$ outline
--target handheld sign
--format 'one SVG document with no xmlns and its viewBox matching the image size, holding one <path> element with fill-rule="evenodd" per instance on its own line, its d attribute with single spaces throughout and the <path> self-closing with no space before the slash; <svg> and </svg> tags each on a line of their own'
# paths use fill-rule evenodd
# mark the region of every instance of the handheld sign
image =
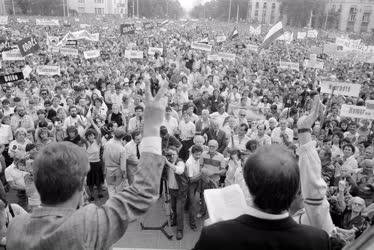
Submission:
<svg viewBox="0 0 374 250">
<path fill-rule="evenodd" d="M 204 51 L 211 52 L 212 48 L 212 45 L 206 44 L 195 42 L 194 41 L 191 45 L 192 50 L 193 49 L 200 50 Z"/>
<path fill-rule="evenodd" d="M 219 55 L 213 54 L 212 55 L 208 55 L 207 60 L 210 61 L 221 61 L 221 57 Z"/>
<path fill-rule="evenodd" d="M 327 93 L 331 94 L 332 93 L 334 88 L 334 94 L 341 95 L 351 96 L 354 97 L 358 97 L 360 92 L 361 85 L 359 84 L 348 83 L 340 82 L 325 81 L 320 84 L 322 94 L 323 93 Z"/>
<path fill-rule="evenodd" d="M 224 35 L 219 35 L 221 36 L 217 36 L 216 39 L 217 43 L 220 43 L 226 41 L 227 37 Z"/>
<path fill-rule="evenodd" d="M 157 52 L 161 55 L 163 54 L 163 48 L 153 47 L 149 47 L 148 51 L 148 55 L 153 55 L 151 56 L 155 55 L 156 51 Z"/>
<path fill-rule="evenodd" d="M 36 25 L 41 26 L 57 26 L 61 25 L 59 24 L 59 20 L 57 19 L 49 19 L 51 20 L 45 19 L 36 19 Z"/>
<path fill-rule="evenodd" d="M 125 50 L 125 58 L 132 59 L 143 59 L 143 51 L 129 50 Z"/>
<path fill-rule="evenodd" d="M 24 76 L 22 72 L 18 72 L 14 73 L 5 75 L 1 75 L 0 78 L 0 84 L 5 84 L 10 82 L 14 82 L 24 79 Z"/>
<path fill-rule="evenodd" d="M 365 106 L 361 106 L 349 105 L 343 104 L 340 111 L 340 116 L 342 117 L 346 117 L 362 119 L 367 119 L 371 120 L 374 119 L 374 113 L 372 110 L 368 110 Z"/>
<path fill-rule="evenodd" d="M 74 56 L 74 57 L 78 56 L 78 49 L 70 48 L 60 48 L 60 50 L 59 50 L 62 55 L 67 56 Z"/>
<path fill-rule="evenodd" d="M 218 53 L 218 55 L 222 60 L 235 61 L 236 55 L 231 53 Z"/>
<path fill-rule="evenodd" d="M 8 23 L 8 16 L 0 16 L 0 25 L 7 25 Z"/>
<path fill-rule="evenodd" d="M 29 38 L 22 39 L 22 40 L 18 42 L 18 45 L 21 55 L 24 56 L 37 52 L 40 48 L 38 43 L 36 39 L 32 37 L 27 37 Z"/>
<path fill-rule="evenodd" d="M 282 69 L 286 69 L 287 71 L 287 69 L 299 71 L 299 63 L 287 62 L 285 62 L 281 61 L 280 64 L 279 68 Z"/>
<path fill-rule="evenodd" d="M 12 46 L 11 46 L 9 41 L 4 38 L 0 38 L 0 52 L 12 50 Z"/>
<path fill-rule="evenodd" d="M 76 40 L 68 40 L 65 42 L 65 46 L 73 47 L 77 47 L 78 45 L 78 41 Z"/>
<path fill-rule="evenodd" d="M 25 59 L 21 54 L 19 48 L 7 51 L 3 51 L 2 53 L 2 57 L 3 61 L 21 61 Z"/>
<path fill-rule="evenodd" d="M 51 76 L 60 75 L 60 66 L 46 65 L 40 65 L 38 66 L 37 67 L 36 72 L 38 75 L 42 75 Z"/>
<path fill-rule="evenodd" d="M 135 25 L 133 24 L 121 24 L 120 27 L 120 31 L 122 35 L 127 34 L 135 34 Z"/>
<path fill-rule="evenodd" d="M 306 60 L 308 59 L 304 60 L 304 67 L 308 68 L 323 69 L 324 65 L 324 62 L 319 61 L 315 60 Z"/>
<path fill-rule="evenodd" d="M 84 58 L 87 59 L 96 58 L 100 56 L 100 50 L 92 50 L 88 51 L 85 51 L 84 54 Z"/>
</svg>

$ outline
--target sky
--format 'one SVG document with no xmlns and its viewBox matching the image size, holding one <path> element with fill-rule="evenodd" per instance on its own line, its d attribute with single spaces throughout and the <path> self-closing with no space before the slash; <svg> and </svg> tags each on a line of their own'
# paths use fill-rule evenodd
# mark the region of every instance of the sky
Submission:
<svg viewBox="0 0 374 250">
<path fill-rule="evenodd" d="M 187 11 L 193 10 L 192 9 L 196 4 L 197 6 L 200 2 L 204 2 L 204 0 L 179 0 L 179 1 L 184 9 Z"/>
</svg>

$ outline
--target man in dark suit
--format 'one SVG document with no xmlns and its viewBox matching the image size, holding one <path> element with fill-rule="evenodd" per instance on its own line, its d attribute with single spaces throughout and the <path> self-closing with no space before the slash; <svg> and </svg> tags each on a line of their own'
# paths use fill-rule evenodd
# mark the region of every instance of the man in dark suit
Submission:
<svg viewBox="0 0 374 250">
<path fill-rule="evenodd" d="M 219 125 L 217 121 L 213 119 L 212 119 L 210 123 L 210 127 L 206 128 L 202 131 L 202 134 L 205 138 L 206 136 L 206 141 L 208 142 L 211 140 L 216 140 L 218 143 L 218 147 L 217 151 L 220 153 L 223 153 L 227 146 L 227 141 L 226 134 L 223 130 L 219 129 Z"/>
<path fill-rule="evenodd" d="M 252 201 L 247 210 L 246 214 L 242 215 L 235 219 L 221 222 L 203 228 L 200 238 L 195 246 L 195 250 L 211 249 L 220 250 L 233 249 L 237 250 L 244 249 L 270 249 L 291 250 L 295 249 L 312 250 L 326 250 L 331 248 L 328 228 L 318 223 L 324 208 L 320 206 L 325 198 L 319 188 L 324 189 L 325 187 L 320 173 L 320 161 L 310 135 L 311 127 L 318 116 L 318 111 L 320 107 L 318 98 L 318 105 L 314 105 L 311 115 L 302 117 L 298 123 L 301 148 L 298 156 L 303 160 L 305 165 L 299 169 L 298 162 L 292 154 L 286 147 L 279 145 L 266 146 L 261 148 L 247 160 L 244 167 L 243 176 L 250 193 Z M 297 224 L 290 216 L 288 211 L 301 186 L 305 202 L 312 203 L 320 213 L 310 213 L 311 222 L 315 227 Z M 308 176 L 312 179 L 321 180 L 322 185 L 306 186 L 304 166 L 319 172 Z M 321 197 L 311 196 L 311 192 L 321 194 Z M 306 203 L 307 213 L 311 211 Z"/>
</svg>

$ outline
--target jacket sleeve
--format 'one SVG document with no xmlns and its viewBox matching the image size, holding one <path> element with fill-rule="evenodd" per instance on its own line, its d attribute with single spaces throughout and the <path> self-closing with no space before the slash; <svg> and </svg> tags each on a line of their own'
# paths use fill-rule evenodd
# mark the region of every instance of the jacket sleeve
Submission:
<svg viewBox="0 0 374 250">
<path fill-rule="evenodd" d="M 306 212 L 310 225 L 322 229 L 331 235 L 334 227 L 329 210 L 329 204 L 326 196 L 327 186 L 322 178 L 321 169 L 321 162 L 317 152 L 315 142 L 310 141 L 305 144 L 300 146 L 299 153 L 299 163 L 301 182 L 301 188 Z"/>
<path fill-rule="evenodd" d="M 135 220 L 142 215 L 146 213 L 153 203 L 157 201 L 161 176 L 164 163 L 164 159 L 161 155 L 161 137 L 144 137 L 141 146 L 141 155 L 138 167 L 139 169 L 136 174 L 132 185 L 127 187 L 122 192 L 118 193 L 112 197 L 100 208 L 93 205 L 89 205 L 84 208 L 85 224 L 85 241 L 87 249 L 107 249 L 122 237 L 126 230 L 130 222 Z"/>
</svg>

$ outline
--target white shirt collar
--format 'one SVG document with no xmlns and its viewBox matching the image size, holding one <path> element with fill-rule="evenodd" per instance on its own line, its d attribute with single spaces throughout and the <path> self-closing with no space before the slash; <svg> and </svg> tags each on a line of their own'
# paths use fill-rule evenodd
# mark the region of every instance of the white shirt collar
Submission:
<svg viewBox="0 0 374 250">
<path fill-rule="evenodd" d="M 257 209 L 250 206 L 248 206 L 247 213 L 249 215 L 257 218 L 269 220 L 277 220 L 284 219 L 290 216 L 288 212 L 280 214 L 271 214 L 263 212 Z"/>
</svg>

